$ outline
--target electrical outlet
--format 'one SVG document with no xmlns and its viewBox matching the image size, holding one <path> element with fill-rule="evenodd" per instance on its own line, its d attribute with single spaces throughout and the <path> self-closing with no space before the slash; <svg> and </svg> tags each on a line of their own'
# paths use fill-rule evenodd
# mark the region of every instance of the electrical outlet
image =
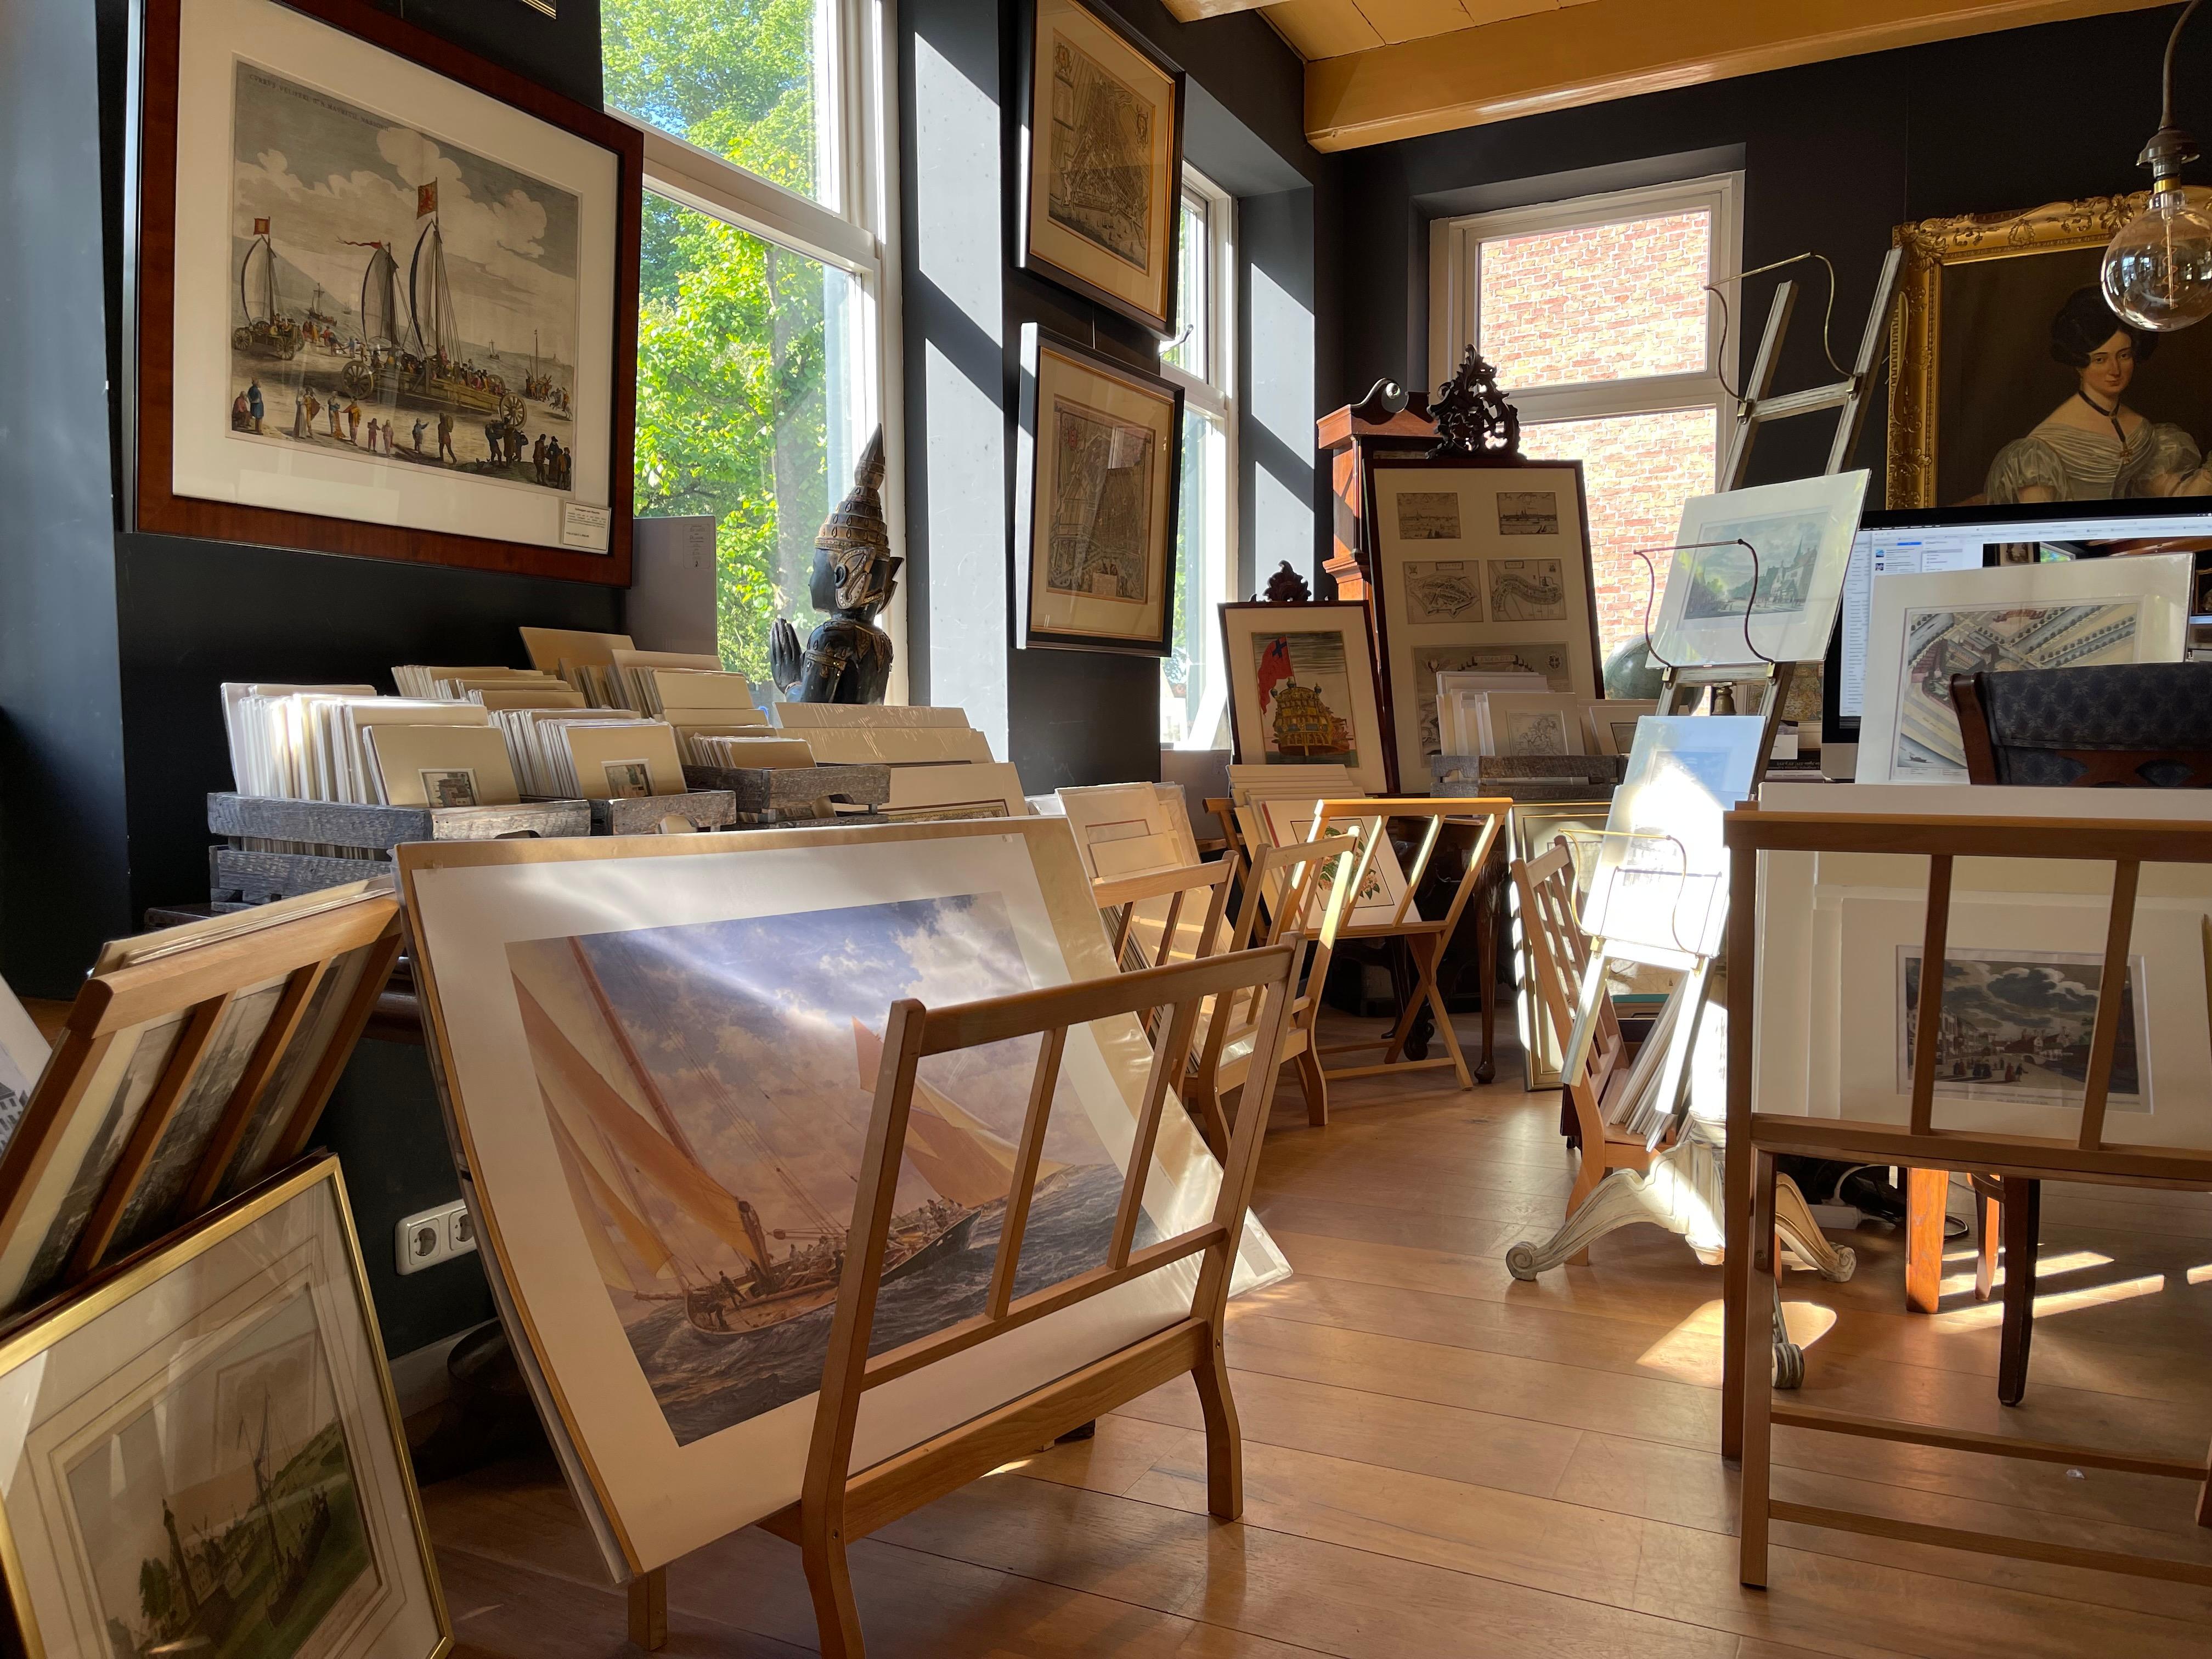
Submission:
<svg viewBox="0 0 2212 1659">
<path fill-rule="evenodd" d="M 396 1271 L 402 1275 L 412 1274 L 475 1249 L 472 1224 L 465 1204 L 450 1204 L 410 1215 L 397 1224 L 395 1243 Z"/>
</svg>

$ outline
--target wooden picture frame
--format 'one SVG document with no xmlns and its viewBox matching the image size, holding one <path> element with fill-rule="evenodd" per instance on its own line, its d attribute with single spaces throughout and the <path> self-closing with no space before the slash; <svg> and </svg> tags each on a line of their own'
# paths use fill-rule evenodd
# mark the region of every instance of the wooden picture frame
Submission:
<svg viewBox="0 0 2212 1659">
<path fill-rule="evenodd" d="M 1152 656 L 1170 654 L 1173 629 L 1185 391 L 1165 378 L 1028 324 L 1021 331 L 1022 368 L 1013 517 L 1016 648 L 1056 647 Z M 1096 529 L 1102 520 L 1118 524 L 1125 541 L 1133 528 L 1132 513 L 1141 520 L 1142 547 L 1107 547 L 1102 565 Z M 1056 527 L 1070 511 L 1079 516 L 1064 549 Z M 1071 510 L 1068 498 L 1079 489 L 1091 495 L 1087 502 Z"/>
<path fill-rule="evenodd" d="M 1073 0 L 1031 0 L 1021 10 L 1028 28 L 1017 45 L 1018 126 L 1012 237 L 1018 266 L 1144 325 L 1164 338 L 1176 332 L 1185 75 L 1177 64 L 1110 14 Z M 1091 204 L 1055 196 L 1054 182 L 1090 162 L 1102 139 L 1142 146 L 1146 199 L 1133 224 L 1085 223 L 1113 216 Z M 1037 137 L 1038 88 L 1050 76 L 1057 94 L 1045 103 L 1048 112 L 1072 118 L 1049 118 L 1042 157 Z"/>
<path fill-rule="evenodd" d="M 1373 588 L 1369 610 L 1399 792 L 1413 794 L 1431 787 L 1427 757 L 1440 751 L 1435 675 L 1448 668 L 1495 672 L 1526 669 L 1543 675 L 1552 689 L 1594 701 L 1601 696 L 1602 674 L 1586 493 L 1581 462 L 1376 453 L 1364 457 L 1367 579 Z M 1498 593 L 1518 613 L 1498 621 Z M 1400 496 L 1408 496 L 1411 521 L 1401 523 Z M 1572 514 L 1559 497 L 1571 492 Z"/>
<path fill-rule="evenodd" d="M 634 127 L 550 91 L 360 0 L 144 0 L 136 259 L 125 275 L 128 520 L 147 532 L 627 586 L 630 576 L 642 137 Z M 233 154 L 261 119 L 326 120 L 351 145 L 401 134 L 420 183 L 392 161 L 366 173 L 380 191 L 376 209 L 303 192 L 296 241 L 270 228 L 285 216 L 235 183 Z M 528 269 L 548 320 L 573 328 L 572 362 L 520 363 L 520 340 L 498 353 L 497 317 L 519 328 L 526 313 L 470 297 L 471 250 Z M 490 237 L 471 183 L 535 190 L 526 203 L 570 229 L 526 259 Z M 420 266 L 435 298 L 403 316 L 397 307 Z M 550 480 L 527 441 L 533 433 L 566 449 Z M 417 234 L 389 199 L 413 187 Z M 429 458 L 400 420 L 439 430 Z M 179 216 L 219 190 L 227 226 L 210 210 Z M 320 270 L 305 314 L 291 314 L 312 272 Z M 446 264 L 447 215 L 455 219 L 455 260 Z M 373 87 L 361 84 L 364 67 L 387 71 Z M 249 106 L 238 95 L 246 76 L 258 96 Z M 265 413 L 252 406 L 267 374 Z"/>
<path fill-rule="evenodd" d="M 1260 601 L 1230 602 L 1218 605 L 1224 660 L 1228 665 L 1232 751 L 1239 765 L 1343 765 L 1355 790 L 1386 794 L 1398 787 L 1388 705 L 1375 664 L 1368 608 L 1364 603 L 1340 600 L 1279 605 Z M 1286 640 L 1291 635 L 1328 635 L 1342 641 L 1343 662 L 1325 661 L 1319 684 L 1314 684 L 1319 714 L 1348 728 L 1349 752 L 1322 747 L 1271 749 L 1273 729 L 1265 707 L 1273 687 L 1260 684 L 1261 659 L 1271 638 Z M 1302 672 L 1297 650 L 1286 647 L 1288 681 Z M 1328 705 L 1333 694 L 1347 705 L 1340 715 Z M 1333 674 L 1342 674 L 1344 684 L 1332 687 Z M 1312 641 L 1327 653 L 1326 641 Z"/>
<path fill-rule="evenodd" d="M 329 1659 L 443 1659 L 454 1640 L 337 1159 L 325 1156 L 265 1182 L 9 1330 L 0 1344 L 0 1398 L 9 1401 L 3 1439 L 14 1478 L 0 1504 L 0 1567 L 21 1651 L 48 1655 L 137 1650 L 210 1653 L 262 1620 Z M 241 1563 L 286 1551 L 264 1570 Z"/>
</svg>

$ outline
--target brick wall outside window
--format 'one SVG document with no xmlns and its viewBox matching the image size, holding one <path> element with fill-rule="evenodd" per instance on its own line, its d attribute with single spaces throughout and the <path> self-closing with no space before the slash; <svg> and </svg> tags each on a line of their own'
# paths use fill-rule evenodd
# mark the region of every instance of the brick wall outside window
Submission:
<svg viewBox="0 0 2212 1659">
<path fill-rule="evenodd" d="M 1480 312 L 1482 349 L 1507 389 L 1703 371 L 1705 367 L 1709 302 L 1702 287 L 1707 277 L 1711 215 L 1701 211 L 1484 241 L 1480 251 Z"/>
</svg>

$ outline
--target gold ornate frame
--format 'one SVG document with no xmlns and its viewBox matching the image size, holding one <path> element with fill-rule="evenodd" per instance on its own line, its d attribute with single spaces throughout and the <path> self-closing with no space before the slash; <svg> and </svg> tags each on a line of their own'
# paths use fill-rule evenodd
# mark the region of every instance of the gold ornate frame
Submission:
<svg viewBox="0 0 2212 1659">
<path fill-rule="evenodd" d="M 1886 505 L 1893 508 L 1935 506 L 1942 273 L 1946 266 L 2016 256 L 2078 250 L 2103 245 L 2143 207 L 2146 192 L 2050 204 L 2018 214 L 1977 214 L 1927 220 L 1895 227 L 1892 243 L 1905 252 L 1901 277 L 1901 306 L 1892 321 L 1886 483 Z"/>
</svg>

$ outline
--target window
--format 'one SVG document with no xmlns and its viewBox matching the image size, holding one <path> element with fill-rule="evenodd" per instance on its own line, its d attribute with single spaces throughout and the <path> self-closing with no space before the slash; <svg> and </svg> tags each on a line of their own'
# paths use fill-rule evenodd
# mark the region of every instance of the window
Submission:
<svg viewBox="0 0 2212 1659">
<path fill-rule="evenodd" d="M 1726 176 L 1443 222 L 1435 228 L 1431 336 L 1438 382 L 1449 375 L 1470 339 L 1494 365 L 1523 418 L 1523 453 L 1536 458 L 1577 458 L 1584 463 L 1602 651 L 1643 636 L 1652 583 L 1637 551 L 1672 544 L 1684 500 L 1714 489 L 1731 399 L 1723 385 L 1722 312 L 1705 289 L 1726 283 L 1739 270 L 1738 177 Z M 1662 581 L 1668 561 L 1655 558 Z"/>
<path fill-rule="evenodd" d="M 1199 749 L 1225 746 L 1226 683 L 1219 670 L 1217 605 L 1231 598 L 1236 544 L 1234 200 L 1194 170 L 1186 168 L 1180 216 L 1179 334 L 1162 347 L 1161 371 L 1185 390 L 1175 609 L 1170 653 L 1163 662 L 1160 738 L 1163 746 Z"/>
<path fill-rule="evenodd" d="M 901 533 L 896 364 L 896 273 L 890 225 L 893 125 L 884 71 L 884 15 L 875 0 L 602 0 L 603 47 L 609 108 L 645 129 L 647 173 L 640 295 L 636 510 L 642 515 L 707 514 L 716 520 L 718 639 L 724 665 L 767 684 L 769 630 L 777 616 L 790 616 L 803 635 L 820 618 L 807 597 L 815 536 L 879 418 L 885 423 L 885 507 L 896 546 Z"/>
</svg>

